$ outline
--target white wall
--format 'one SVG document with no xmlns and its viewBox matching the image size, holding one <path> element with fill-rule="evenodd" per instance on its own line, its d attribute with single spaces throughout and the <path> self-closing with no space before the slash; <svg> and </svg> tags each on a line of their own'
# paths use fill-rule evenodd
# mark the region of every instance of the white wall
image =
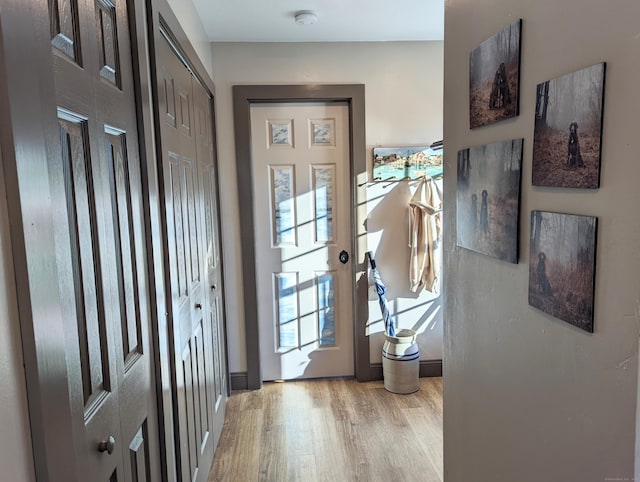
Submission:
<svg viewBox="0 0 640 482">
<path fill-rule="evenodd" d="M 218 143 L 221 185 L 222 223 L 225 266 L 226 299 L 229 333 L 230 371 L 235 372 L 246 371 L 246 362 L 241 264 L 239 249 L 240 239 L 239 235 L 232 104 L 232 84 L 365 83 L 366 99 L 366 136 L 368 161 L 371 166 L 371 149 L 375 146 L 419 145 L 441 139 L 442 135 L 442 106 L 443 42 L 409 42 L 405 43 L 299 43 L 292 44 L 212 43 L 212 52 L 218 125 Z M 439 358 L 437 351 L 441 345 L 441 336 L 435 328 L 429 350 L 434 358 Z M 401 261 L 399 270 L 408 271 Z M 409 303 L 422 301 L 408 300 Z"/>
<path fill-rule="evenodd" d="M 403 182 L 395 184 L 384 183 L 369 185 L 366 191 L 368 201 L 366 206 L 367 210 L 366 227 L 368 249 L 374 251 L 381 278 L 387 288 L 385 295 L 393 318 L 398 328 L 407 328 L 415 330 L 418 334 L 417 340 L 421 360 L 441 360 L 443 323 L 442 314 L 442 298 L 439 294 L 422 290 L 418 293 L 412 293 L 410 289 L 409 271 L 410 257 L 408 224 L 409 220 L 408 203 L 418 187 L 418 182 Z M 371 287 L 369 299 L 370 363 L 382 362 L 382 346 L 384 342 L 384 326 L 377 294 Z M 437 249 L 436 256 L 442 257 L 442 249 Z M 437 183 L 442 186 L 441 178 Z"/>
<path fill-rule="evenodd" d="M 30 433 L 22 352 L 12 254 L 10 239 L 4 177 L 4 172 L 0 168 L 0 435 L 0 465 L 2 473 L 0 479 L 13 482 L 35 481 Z"/>
<path fill-rule="evenodd" d="M 212 67 L 210 45 L 199 16 L 191 0 L 167 0 L 171 8 L 194 48 L 200 59 L 210 75 L 212 74 Z"/>
<path fill-rule="evenodd" d="M 445 225 L 445 253 L 444 434 L 445 478 L 448 482 L 485 481 L 508 482 L 633 480 L 640 298 L 640 188 L 640 141 L 638 115 L 640 108 L 640 3 L 635 1 L 557 0 L 447 0 L 445 16 L 445 173 Z M 607 61 L 601 188 L 595 191 L 531 187 L 532 148 L 536 84 L 602 61 Z M 525 138 L 520 226 L 520 264 L 512 265 L 455 247 L 455 193 L 456 153 L 460 148 L 520 137 Z M 588 334 L 528 306 L 528 281 L 529 219 L 532 208 L 599 217 L 597 254 L 594 334 Z M 518 17 L 523 19 L 520 117 L 470 132 L 468 100 L 469 51 Z"/>
</svg>

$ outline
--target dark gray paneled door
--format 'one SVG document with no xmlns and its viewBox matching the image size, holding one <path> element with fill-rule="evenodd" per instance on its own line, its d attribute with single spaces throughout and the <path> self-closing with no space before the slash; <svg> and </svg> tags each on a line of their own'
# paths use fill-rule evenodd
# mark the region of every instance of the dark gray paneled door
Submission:
<svg viewBox="0 0 640 482">
<path fill-rule="evenodd" d="M 149 288 L 145 247 L 145 229 L 128 8 L 127 0 L 49 0 L 51 47 L 58 118 L 57 135 L 52 136 L 50 170 L 51 180 L 56 186 L 53 202 L 61 201 L 56 250 L 64 318 L 71 320 L 66 351 L 70 400 L 78 478 L 82 481 L 159 481 L 159 464 L 157 452 L 157 422 L 150 323 Z"/>
<path fill-rule="evenodd" d="M 168 259 L 169 289 L 171 296 L 170 329 L 172 361 L 172 381 L 175 403 L 174 416 L 178 478 L 183 481 L 206 481 L 224 419 L 226 396 L 225 342 L 222 315 L 220 249 L 216 198 L 217 183 L 214 156 L 211 99 L 208 93 L 192 75 L 165 37 L 157 43 L 158 98 L 161 129 L 162 164 Z"/>
</svg>

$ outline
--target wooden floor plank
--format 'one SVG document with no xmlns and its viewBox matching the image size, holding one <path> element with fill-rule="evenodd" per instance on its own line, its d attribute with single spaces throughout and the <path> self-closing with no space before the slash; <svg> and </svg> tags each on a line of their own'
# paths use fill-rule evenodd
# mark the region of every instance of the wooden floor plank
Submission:
<svg viewBox="0 0 640 482">
<path fill-rule="evenodd" d="M 268 383 L 260 390 L 233 393 L 228 402 L 226 420 L 208 482 L 245 482 L 324 481 L 331 482 L 354 481 L 426 481 L 441 482 L 443 478 L 442 457 L 442 383 L 440 378 L 422 378 L 420 382 L 420 390 L 414 394 L 400 395 L 387 392 L 381 382 L 359 383 L 350 379 L 300 381 L 280 383 Z"/>
</svg>

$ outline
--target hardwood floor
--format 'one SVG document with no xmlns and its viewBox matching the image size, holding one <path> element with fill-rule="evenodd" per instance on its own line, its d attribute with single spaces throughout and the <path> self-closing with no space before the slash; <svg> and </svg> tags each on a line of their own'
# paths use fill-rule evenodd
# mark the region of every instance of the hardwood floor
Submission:
<svg viewBox="0 0 640 482">
<path fill-rule="evenodd" d="M 262 390 L 233 393 L 228 402 L 226 419 L 208 482 L 229 481 L 235 482 L 328 481 L 335 482 L 362 481 L 415 482 L 442 481 L 442 378 L 421 378 L 419 391 L 409 395 L 399 395 L 386 392 L 382 382 L 359 383 L 353 380 L 317 380 L 265 384 Z"/>
</svg>

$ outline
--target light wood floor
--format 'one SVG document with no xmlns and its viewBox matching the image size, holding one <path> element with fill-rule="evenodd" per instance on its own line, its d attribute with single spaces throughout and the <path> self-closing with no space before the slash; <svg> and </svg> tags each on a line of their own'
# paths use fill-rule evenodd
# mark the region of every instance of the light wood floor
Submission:
<svg viewBox="0 0 640 482">
<path fill-rule="evenodd" d="M 438 378 L 422 378 L 418 392 L 406 396 L 388 393 L 381 382 L 359 383 L 353 380 L 302 381 L 264 384 L 263 390 L 233 393 L 228 402 L 226 420 L 208 481 L 246 482 L 323 481 L 337 482 L 360 481 L 415 482 L 442 481 L 442 380 Z"/>
</svg>

